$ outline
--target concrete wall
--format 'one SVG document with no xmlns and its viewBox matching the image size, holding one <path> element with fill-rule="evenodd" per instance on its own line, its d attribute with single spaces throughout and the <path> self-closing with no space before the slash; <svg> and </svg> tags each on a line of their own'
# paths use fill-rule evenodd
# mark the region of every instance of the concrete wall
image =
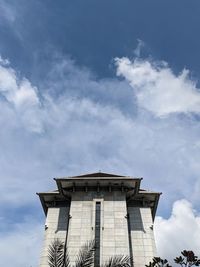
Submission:
<svg viewBox="0 0 200 267">
<path fill-rule="evenodd" d="M 95 202 L 101 202 L 101 248 L 100 246 L 101 263 L 107 260 L 114 255 L 125 254 L 125 255 L 129 254 L 128 237 L 127 221 L 125 217 L 127 213 L 126 208 L 125 193 L 115 192 L 111 193 L 105 192 L 106 193 L 89 192 L 88 194 L 84 193 L 73 194 L 71 205 L 70 212 L 71 217 L 69 225 L 68 240 L 67 246 L 68 248 L 71 262 L 74 263 L 79 250 L 86 242 L 94 239 L 95 235 Z"/>
<path fill-rule="evenodd" d="M 82 245 L 84 245 L 86 242 L 94 239 L 94 233 L 92 230 L 92 223 L 93 207 L 93 203 L 91 200 L 91 194 L 85 195 L 87 194 L 81 193 L 76 193 L 74 194 L 73 194 L 71 203 L 70 212 L 71 218 L 69 224 L 69 228 L 67 245 L 71 263 L 74 264 L 77 255 Z"/>
<path fill-rule="evenodd" d="M 93 192 L 78 192 L 73 194 L 70 209 L 67 207 L 61 207 L 49 208 L 48 211 L 46 222 L 47 229 L 45 230 L 44 247 L 41 257 L 41 262 L 40 267 L 48 267 L 48 248 L 50 244 L 55 238 L 60 238 L 64 243 L 66 235 L 66 230 L 68 227 L 67 245 L 71 263 L 74 264 L 77 255 L 82 245 L 83 245 L 88 241 L 93 240 L 95 236 L 95 201 L 101 202 L 101 245 L 100 250 L 101 260 L 101 264 L 114 255 L 129 255 L 131 242 L 132 251 L 134 262 L 134 267 L 145 267 L 156 253 L 153 230 L 152 229 L 153 222 L 150 208 L 136 207 L 128 207 L 128 212 L 127 210 L 125 194 L 122 192 L 99 192 L 101 193 Z M 126 214 L 129 213 L 129 223 L 130 233 L 128 230 L 127 218 Z M 68 214 L 70 214 L 69 226 L 67 226 L 68 218 Z"/>
<path fill-rule="evenodd" d="M 121 192 L 112 192 L 114 193 L 109 195 L 105 195 L 103 206 L 103 221 L 102 228 L 103 226 L 102 235 L 102 241 L 101 254 L 102 262 L 104 262 L 114 255 L 129 255 L 128 231 L 126 215 L 127 214 L 125 194 Z"/>
<path fill-rule="evenodd" d="M 53 207 L 48 209 L 45 225 L 46 231 L 45 229 L 44 243 L 42 253 L 41 252 L 40 265 L 42 267 L 49 267 L 48 262 L 48 250 L 49 246 L 55 238 L 57 238 L 64 242 L 65 240 L 68 218 L 69 211 L 69 207 Z"/>
<path fill-rule="evenodd" d="M 130 222 L 131 238 L 132 247 L 134 263 L 134 267 L 143 267 L 150 262 L 155 255 L 156 255 L 156 250 L 153 229 L 152 225 L 153 225 L 152 219 L 151 210 L 150 208 L 138 207 L 128 207 L 129 218 Z"/>
</svg>

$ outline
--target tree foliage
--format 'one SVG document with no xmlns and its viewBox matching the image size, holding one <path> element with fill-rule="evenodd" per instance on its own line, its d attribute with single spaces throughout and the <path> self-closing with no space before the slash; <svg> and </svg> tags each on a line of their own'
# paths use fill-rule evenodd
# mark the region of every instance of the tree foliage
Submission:
<svg viewBox="0 0 200 267">
<path fill-rule="evenodd" d="M 182 255 L 175 258 L 174 261 L 175 263 L 181 265 L 179 266 L 183 267 L 200 266 L 200 259 L 195 255 L 193 251 L 189 251 L 185 250 L 181 252 Z M 168 260 L 164 259 L 164 260 L 158 257 L 154 257 L 152 261 L 147 265 L 144 266 L 149 267 L 173 267 L 169 264 Z"/>
<path fill-rule="evenodd" d="M 69 258 L 67 250 L 65 253 L 64 245 L 65 244 L 58 239 L 55 239 L 49 247 L 48 252 L 48 257 L 49 261 L 48 262 L 50 267 L 69 267 Z"/>
<path fill-rule="evenodd" d="M 189 251 L 185 250 L 181 252 L 182 256 L 177 257 L 174 259 L 175 263 L 179 264 L 183 267 L 200 266 L 200 259 L 195 255 L 193 251 Z"/>
<path fill-rule="evenodd" d="M 76 259 L 75 266 L 76 267 L 89 267 L 93 265 L 94 261 L 94 257 L 95 243 L 94 241 L 89 241 L 91 242 L 88 242 L 84 245 L 83 245 L 78 254 Z"/>
<path fill-rule="evenodd" d="M 167 262 L 169 261 L 165 259 L 161 259 L 160 257 L 154 257 L 152 261 L 153 262 L 151 262 L 147 265 L 144 266 L 148 267 L 173 267 Z"/>
<path fill-rule="evenodd" d="M 50 267 L 89 267 L 93 267 L 94 261 L 95 242 L 93 241 L 88 242 L 83 246 L 81 248 L 76 258 L 75 265 L 73 266 L 70 264 L 69 255 L 67 249 L 66 247 L 65 249 L 65 244 L 58 239 L 55 239 L 49 247 L 48 252 L 48 263 Z M 118 255 L 111 257 L 108 261 L 101 266 L 102 267 L 130 267 L 131 265 L 131 258 L 128 256 L 121 255 Z"/>
<path fill-rule="evenodd" d="M 119 256 L 114 256 L 109 259 L 106 263 L 101 266 L 103 267 L 130 267 L 130 258 L 129 256 L 117 255 Z"/>
</svg>

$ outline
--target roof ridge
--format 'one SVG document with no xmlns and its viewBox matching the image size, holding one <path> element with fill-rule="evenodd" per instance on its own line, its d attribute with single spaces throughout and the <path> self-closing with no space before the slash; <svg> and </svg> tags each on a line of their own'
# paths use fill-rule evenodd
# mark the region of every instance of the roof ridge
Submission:
<svg viewBox="0 0 200 267">
<path fill-rule="evenodd" d="M 72 178 L 75 177 L 73 178 L 78 177 L 125 177 L 127 176 L 110 173 L 107 173 L 99 171 L 100 172 L 97 172 L 85 174 L 73 176 L 71 176 Z"/>
</svg>

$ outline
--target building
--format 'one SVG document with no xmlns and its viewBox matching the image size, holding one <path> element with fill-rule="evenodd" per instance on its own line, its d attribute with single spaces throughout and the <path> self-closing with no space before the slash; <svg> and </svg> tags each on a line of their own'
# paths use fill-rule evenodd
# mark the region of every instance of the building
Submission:
<svg viewBox="0 0 200 267">
<path fill-rule="evenodd" d="M 140 188 L 141 178 L 136 178 L 100 172 L 78 176 L 61 178 L 55 178 L 58 190 L 50 192 L 38 193 L 44 212 L 46 216 L 44 245 L 41 257 L 40 267 L 48 267 L 48 250 L 49 244 L 56 238 L 60 238 L 64 243 L 66 240 L 71 261 L 73 264 L 80 247 L 88 241 L 95 239 L 96 243 L 95 260 L 95 266 L 97 267 L 113 255 L 130 255 L 133 259 L 133 263 L 134 267 L 145 267 L 156 253 L 153 229 L 153 224 L 160 195 L 160 193 L 147 191 Z"/>
</svg>

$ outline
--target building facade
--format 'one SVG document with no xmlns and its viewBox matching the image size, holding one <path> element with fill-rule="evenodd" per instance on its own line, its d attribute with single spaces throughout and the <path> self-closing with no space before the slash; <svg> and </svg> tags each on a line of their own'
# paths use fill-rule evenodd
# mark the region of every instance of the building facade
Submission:
<svg viewBox="0 0 200 267">
<path fill-rule="evenodd" d="M 153 223 L 160 195 L 160 193 L 147 191 L 140 188 L 141 178 L 136 178 L 99 172 L 95 173 L 78 176 L 61 178 L 55 178 L 58 190 L 51 192 L 38 193 L 46 218 L 44 243 L 40 263 L 40 267 L 48 267 L 48 250 L 49 246 L 54 239 L 58 238 L 64 242 L 66 242 L 71 262 L 74 263 L 79 250 L 86 242 L 95 239 L 96 246 L 95 255 L 95 267 L 98 267 L 112 256 L 117 255 L 128 255 L 132 257 L 133 261 L 132 265 L 135 267 L 143 267 L 151 261 L 152 257 L 156 255 L 156 250 L 153 229 Z"/>
</svg>

